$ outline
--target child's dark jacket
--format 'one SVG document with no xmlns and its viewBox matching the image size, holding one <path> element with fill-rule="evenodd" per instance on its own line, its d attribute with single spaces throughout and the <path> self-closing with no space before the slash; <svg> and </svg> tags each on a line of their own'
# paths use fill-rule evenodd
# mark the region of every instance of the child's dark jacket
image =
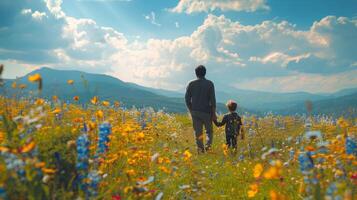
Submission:
<svg viewBox="0 0 357 200">
<path fill-rule="evenodd" d="M 235 112 L 233 112 L 225 114 L 222 120 L 222 122 L 213 122 L 217 125 L 215 126 L 221 126 L 225 125 L 225 131 L 226 135 L 238 135 L 241 127 L 242 125 L 242 121 L 240 116 Z"/>
</svg>

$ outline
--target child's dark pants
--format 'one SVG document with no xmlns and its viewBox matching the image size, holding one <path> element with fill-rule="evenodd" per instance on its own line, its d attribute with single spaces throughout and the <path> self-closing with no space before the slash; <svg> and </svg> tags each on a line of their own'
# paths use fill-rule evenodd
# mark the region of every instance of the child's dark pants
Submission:
<svg viewBox="0 0 357 200">
<path fill-rule="evenodd" d="M 233 148 L 236 149 L 237 147 L 237 135 L 226 134 L 226 143 L 229 148 Z"/>
</svg>

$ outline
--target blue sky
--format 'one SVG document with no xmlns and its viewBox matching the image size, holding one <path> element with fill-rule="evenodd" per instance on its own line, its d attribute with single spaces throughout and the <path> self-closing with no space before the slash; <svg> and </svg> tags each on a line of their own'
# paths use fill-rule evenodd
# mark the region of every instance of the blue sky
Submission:
<svg viewBox="0 0 357 200">
<path fill-rule="evenodd" d="M 11 78 L 22 75 L 34 69 L 44 66 L 61 69 L 76 69 L 90 72 L 108 74 L 124 80 L 147 86 L 175 90 L 183 90 L 187 82 L 194 78 L 193 69 L 199 64 L 204 64 L 208 69 L 207 76 L 215 82 L 218 89 L 230 88 L 282 92 L 306 91 L 311 92 L 332 92 L 345 88 L 357 87 L 357 21 L 357 3 L 353 0 L 298 0 L 231 0 L 102 0 L 17 0 L 2 0 L 0 4 L 0 62 L 6 64 L 5 77 Z"/>
</svg>

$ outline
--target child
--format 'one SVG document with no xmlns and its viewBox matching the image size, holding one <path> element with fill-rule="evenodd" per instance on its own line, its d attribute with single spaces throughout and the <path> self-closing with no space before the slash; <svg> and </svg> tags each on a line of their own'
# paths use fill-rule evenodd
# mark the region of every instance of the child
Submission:
<svg viewBox="0 0 357 200">
<path fill-rule="evenodd" d="M 237 107 L 237 103 L 231 100 L 229 100 L 226 105 L 229 111 L 229 113 L 225 114 L 221 122 L 216 121 L 218 120 L 214 120 L 214 124 L 218 127 L 225 125 L 226 143 L 228 147 L 232 147 L 235 151 L 237 148 L 237 137 L 240 133 L 242 131 L 241 136 L 242 141 L 244 138 L 242 127 L 242 122 L 241 118 L 237 113 L 236 111 Z"/>
</svg>

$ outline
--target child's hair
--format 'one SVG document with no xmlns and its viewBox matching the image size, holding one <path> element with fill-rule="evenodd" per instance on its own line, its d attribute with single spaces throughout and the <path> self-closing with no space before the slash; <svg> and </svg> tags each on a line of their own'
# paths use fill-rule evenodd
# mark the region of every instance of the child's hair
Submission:
<svg viewBox="0 0 357 200">
<path fill-rule="evenodd" d="M 237 108 L 237 103 L 232 100 L 229 100 L 226 104 L 227 107 L 229 111 L 235 111 Z"/>
</svg>

